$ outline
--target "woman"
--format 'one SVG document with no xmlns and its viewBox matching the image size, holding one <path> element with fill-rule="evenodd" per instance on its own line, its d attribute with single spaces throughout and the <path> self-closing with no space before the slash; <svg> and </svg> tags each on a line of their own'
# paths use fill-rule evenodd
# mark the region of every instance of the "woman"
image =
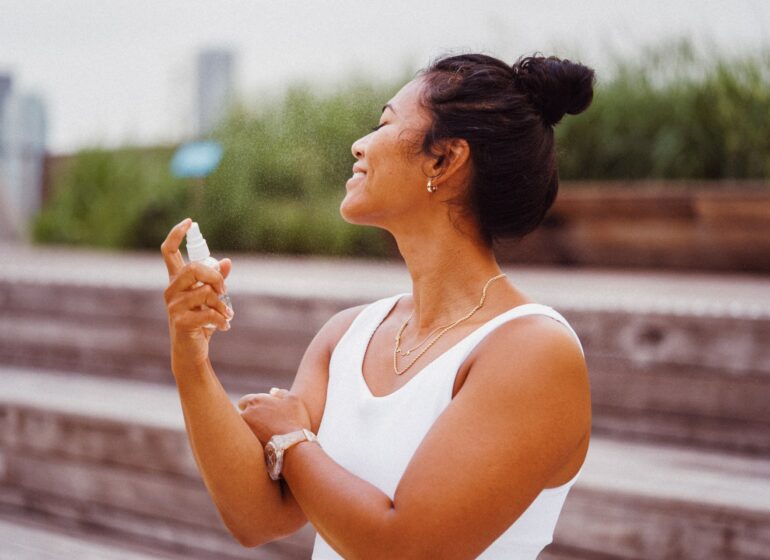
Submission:
<svg viewBox="0 0 770 560">
<path fill-rule="evenodd" d="M 551 308 L 534 302 L 503 275 L 491 248 L 493 240 L 506 236 L 521 237 L 536 227 L 555 198 L 558 184 L 553 127 L 566 114 L 586 110 L 592 99 L 594 73 L 588 67 L 552 57 L 527 57 L 510 66 L 492 57 L 478 54 L 446 57 L 435 62 L 405 86 L 385 105 L 378 126 L 351 146 L 356 161 L 339 211 L 347 222 L 384 228 L 394 236 L 413 281 L 412 291 L 339 312 L 322 327 L 306 351 L 291 389 L 244 395 L 235 411 L 207 360 L 210 333 L 201 326 L 212 321 L 225 331 L 232 315 L 219 299 L 232 263 L 221 260 L 221 272 L 184 263 L 177 249 L 189 225 L 189 219 L 174 227 L 162 247 L 171 280 L 165 294 L 172 342 L 172 368 L 181 396 L 188 434 L 204 481 L 228 528 L 244 546 L 255 546 L 291 534 L 310 521 L 317 531 L 313 559 L 349 558 L 532 559 L 550 542 L 561 507 L 581 468 L 588 448 L 591 423 L 589 380 L 579 340 L 563 317 Z"/>
</svg>

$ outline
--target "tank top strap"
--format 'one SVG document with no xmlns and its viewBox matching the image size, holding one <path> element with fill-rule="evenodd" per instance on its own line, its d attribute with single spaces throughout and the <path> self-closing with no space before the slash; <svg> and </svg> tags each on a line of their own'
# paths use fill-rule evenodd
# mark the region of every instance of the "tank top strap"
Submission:
<svg viewBox="0 0 770 560">
<path fill-rule="evenodd" d="M 373 331 L 377 328 L 384 318 L 395 305 L 398 299 L 407 294 L 395 294 L 375 301 L 367 305 L 362 309 L 351 323 L 345 335 L 354 335 L 355 338 L 365 338 L 367 341 Z"/>
<path fill-rule="evenodd" d="M 567 320 L 558 312 L 549 306 L 538 303 L 527 303 L 515 307 L 496 316 L 474 331 L 467 337 L 463 341 L 460 357 L 463 361 L 471 352 L 488 334 L 501 325 L 511 320 L 525 316 L 534 315 L 545 315 L 557 321 L 566 327 L 575 339 L 580 350 L 584 354 L 583 347 L 577 334 Z"/>
<path fill-rule="evenodd" d="M 348 328 L 339 340 L 332 352 L 330 363 L 330 383 L 339 373 L 344 374 L 348 371 L 355 371 L 357 358 L 361 348 L 366 347 L 373 333 L 390 310 L 394 307 L 397 300 L 405 294 L 395 294 L 375 301 L 365 306 L 354 319 Z"/>
<path fill-rule="evenodd" d="M 395 306 L 400 298 L 410 293 L 401 293 L 386 297 L 375 301 L 366 306 L 358 315 L 351 325 L 351 329 L 355 325 L 357 333 L 368 342 L 374 332 L 379 326 L 390 312 Z"/>
</svg>

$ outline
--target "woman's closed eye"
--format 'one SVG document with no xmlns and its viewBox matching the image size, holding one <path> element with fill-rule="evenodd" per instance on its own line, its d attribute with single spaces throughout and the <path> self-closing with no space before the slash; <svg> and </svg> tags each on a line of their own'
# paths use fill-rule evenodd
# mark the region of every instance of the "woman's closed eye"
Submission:
<svg viewBox="0 0 770 560">
<path fill-rule="evenodd" d="M 374 132 L 378 130 L 387 123 L 381 123 L 371 129 L 372 132 Z"/>
</svg>

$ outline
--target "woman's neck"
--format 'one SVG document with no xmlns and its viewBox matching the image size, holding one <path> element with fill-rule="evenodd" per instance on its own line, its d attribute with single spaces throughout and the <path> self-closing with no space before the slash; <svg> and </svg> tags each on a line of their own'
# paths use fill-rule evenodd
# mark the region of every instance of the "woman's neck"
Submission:
<svg viewBox="0 0 770 560">
<path fill-rule="evenodd" d="M 411 276 L 414 313 L 408 329 L 418 338 L 440 326 L 448 324 L 462 317 L 479 304 L 484 286 L 489 280 L 502 273 L 491 248 L 458 232 L 446 232 L 429 236 L 430 242 L 425 242 L 426 237 L 417 236 L 406 239 L 397 237 L 398 245 Z M 489 284 L 485 306 L 495 297 L 509 296 L 512 289 L 504 277 Z"/>
</svg>

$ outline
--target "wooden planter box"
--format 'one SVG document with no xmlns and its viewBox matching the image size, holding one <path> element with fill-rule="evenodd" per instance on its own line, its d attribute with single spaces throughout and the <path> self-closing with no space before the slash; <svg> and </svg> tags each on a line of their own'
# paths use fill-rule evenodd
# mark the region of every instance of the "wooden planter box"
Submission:
<svg viewBox="0 0 770 560">
<path fill-rule="evenodd" d="M 500 261 L 539 264 L 661 268 L 745 272 L 770 272 L 770 182 L 662 182 L 634 181 L 630 182 L 563 182 L 557 200 L 539 229 L 520 241 L 506 240 L 496 247 Z"/>
</svg>

